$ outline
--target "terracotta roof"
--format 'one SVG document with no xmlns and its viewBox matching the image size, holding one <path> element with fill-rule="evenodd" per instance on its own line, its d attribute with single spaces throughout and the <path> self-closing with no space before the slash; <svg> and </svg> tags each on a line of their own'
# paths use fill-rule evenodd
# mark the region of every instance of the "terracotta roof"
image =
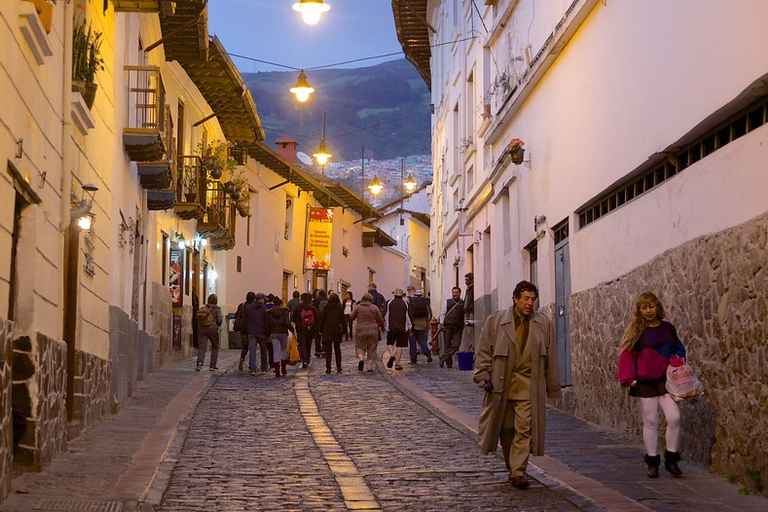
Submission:
<svg viewBox="0 0 768 512">
<path fill-rule="evenodd" d="M 429 33 L 431 29 L 426 20 L 427 6 L 428 0 L 392 0 L 392 5 L 397 35 L 406 56 L 415 67 L 431 91 L 431 74 L 430 63 L 431 53 Z"/>
</svg>

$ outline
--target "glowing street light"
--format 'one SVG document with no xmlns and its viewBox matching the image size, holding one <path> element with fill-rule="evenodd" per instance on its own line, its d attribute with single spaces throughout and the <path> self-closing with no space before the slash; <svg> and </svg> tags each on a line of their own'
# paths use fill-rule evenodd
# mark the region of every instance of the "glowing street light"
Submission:
<svg viewBox="0 0 768 512">
<path fill-rule="evenodd" d="M 417 185 L 412 176 L 412 174 L 409 174 L 404 184 L 405 187 L 409 194 L 413 192 Z"/>
<path fill-rule="evenodd" d="M 324 4 L 322 0 L 300 0 L 300 2 L 293 4 L 293 10 L 300 12 L 305 23 L 309 25 L 314 25 L 319 22 L 321 14 L 330 10 L 330 5 Z"/>
<path fill-rule="evenodd" d="M 290 89 L 290 92 L 296 95 L 297 100 L 301 102 L 306 102 L 308 99 L 310 94 L 316 90 L 308 84 L 306 75 L 303 69 L 300 72 L 297 83 L 294 87 Z"/>
<path fill-rule="evenodd" d="M 371 192 L 374 196 L 378 195 L 383 189 L 384 188 L 379 181 L 376 175 L 375 175 L 371 183 L 368 187 Z"/>
</svg>

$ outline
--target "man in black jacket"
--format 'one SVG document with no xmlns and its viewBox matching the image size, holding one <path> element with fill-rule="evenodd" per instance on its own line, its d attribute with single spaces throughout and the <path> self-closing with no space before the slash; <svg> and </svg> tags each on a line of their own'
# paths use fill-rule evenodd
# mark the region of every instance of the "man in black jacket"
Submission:
<svg viewBox="0 0 768 512">
<path fill-rule="evenodd" d="M 403 300 L 404 294 L 403 290 L 398 287 L 393 293 L 395 297 L 386 303 L 384 315 L 385 326 L 387 331 L 387 350 L 389 357 L 387 364 L 387 368 L 391 368 L 395 364 L 395 370 L 402 370 L 400 363 L 403 348 L 408 347 L 408 335 L 412 325 L 409 316 L 407 303 Z"/>
<path fill-rule="evenodd" d="M 452 287 L 452 298 L 447 300 L 444 304 L 440 316 L 440 322 L 443 332 L 443 351 L 440 356 L 440 367 L 446 366 L 451 369 L 453 365 L 453 357 L 458 351 L 460 347 L 465 318 L 464 317 L 464 303 L 461 298 L 461 289 L 458 287 Z"/>
</svg>

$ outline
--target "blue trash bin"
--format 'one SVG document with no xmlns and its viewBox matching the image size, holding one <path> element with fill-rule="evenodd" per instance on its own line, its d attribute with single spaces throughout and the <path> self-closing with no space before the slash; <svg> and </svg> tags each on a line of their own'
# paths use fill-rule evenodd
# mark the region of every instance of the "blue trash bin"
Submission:
<svg viewBox="0 0 768 512">
<path fill-rule="evenodd" d="M 474 353 L 470 351 L 458 352 L 458 358 L 459 370 L 464 371 L 472 371 L 474 367 Z"/>
</svg>

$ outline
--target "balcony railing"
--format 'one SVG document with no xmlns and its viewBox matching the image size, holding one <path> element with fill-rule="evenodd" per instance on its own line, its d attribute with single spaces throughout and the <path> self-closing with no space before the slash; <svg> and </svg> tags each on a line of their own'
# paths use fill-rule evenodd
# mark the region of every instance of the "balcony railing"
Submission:
<svg viewBox="0 0 768 512">
<path fill-rule="evenodd" d="M 229 222 L 229 213 L 231 200 L 226 193 L 223 186 L 220 182 L 209 180 L 205 192 L 205 213 L 203 219 L 198 221 L 197 230 L 201 237 L 209 237 L 222 236 L 226 233 Z"/>
<path fill-rule="evenodd" d="M 133 161 L 152 161 L 159 160 L 168 151 L 170 131 L 167 123 L 165 103 L 165 91 L 159 67 L 155 66 L 125 66 L 127 118 L 126 125 L 123 130 L 123 139 L 125 148 Z"/>
<path fill-rule="evenodd" d="M 235 247 L 236 242 L 235 237 L 236 220 L 237 214 L 233 205 L 230 201 L 230 206 L 228 209 L 228 219 L 226 231 L 223 235 L 214 236 L 209 239 L 209 243 L 211 250 L 229 250 Z"/>
<path fill-rule="evenodd" d="M 175 211 L 177 215 L 183 219 L 195 219 L 202 220 L 205 213 L 204 205 L 206 204 L 205 200 L 206 180 L 205 174 L 203 170 L 200 157 L 196 155 L 185 155 L 178 157 L 178 178 L 175 185 L 176 189 L 176 204 Z"/>
</svg>

